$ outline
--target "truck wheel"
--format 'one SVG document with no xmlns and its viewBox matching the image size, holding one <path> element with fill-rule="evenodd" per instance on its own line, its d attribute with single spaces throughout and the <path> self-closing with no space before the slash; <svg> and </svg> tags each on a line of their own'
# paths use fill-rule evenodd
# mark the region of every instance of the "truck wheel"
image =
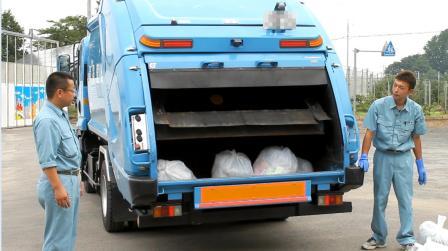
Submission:
<svg viewBox="0 0 448 251">
<path fill-rule="evenodd" d="M 118 232 L 124 229 L 124 222 L 120 222 L 114 221 L 113 216 L 112 200 L 117 199 L 112 196 L 114 189 L 117 189 L 116 184 L 111 182 L 107 180 L 106 173 L 106 165 L 104 160 L 101 165 L 100 188 L 101 203 L 102 209 L 102 214 L 103 224 L 107 232 Z"/>
</svg>

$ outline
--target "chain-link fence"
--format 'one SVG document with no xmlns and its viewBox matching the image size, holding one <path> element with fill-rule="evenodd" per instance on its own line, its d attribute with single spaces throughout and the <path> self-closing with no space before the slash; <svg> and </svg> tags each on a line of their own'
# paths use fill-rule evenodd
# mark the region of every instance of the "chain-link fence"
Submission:
<svg viewBox="0 0 448 251">
<path fill-rule="evenodd" d="M 374 73 L 366 69 L 358 70 L 356 76 L 356 81 L 354 78 L 354 72 L 349 70 L 350 74 L 346 74 L 350 96 L 356 112 L 366 112 L 371 103 L 376 99 L 386 96 L 391 94 L 391 90 L 394 82 L 394 75 L 387 75 L 378 73 Z M 426 114 L 437 115 L 442 115 L 447 113 L 448 109 L 448 74 L 435 73 L 431 74 L 420 74 L 420 72 L 415 72 L 417 79 L 417 83 L 413 93 L 410 98 L 417 102 L 423 107 Z"/>
</svg>

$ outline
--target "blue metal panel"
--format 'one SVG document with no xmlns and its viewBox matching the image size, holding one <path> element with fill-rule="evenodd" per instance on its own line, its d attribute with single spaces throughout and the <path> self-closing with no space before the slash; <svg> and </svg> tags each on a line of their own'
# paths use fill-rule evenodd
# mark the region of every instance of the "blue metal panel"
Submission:
<svg viewBox="0 0 448 251">
<path fill-rule="evenodd" d="M 330 190 L 330 184 L 318 184 L 317 189 L 319 191 L 326 190 Z"/>
<path fill-rule="evenodd" d="M 306 191 L 307 201 L 311 201 L 312 200 L 311 195 L 311 182 L 310 180 L 306 180 Z"/>
<path fill-rule="evenodd" d="M 146 69 L 146 65 L 143 58 L 138 58 L 138 62 L 143 85 L 142 87 L 145 100 L 145 109 L 147 116 L 147 122 L 148 128 L 147 126 L 149 144 L 151 150 L 149 158 L 150 166 L 149 164 L 150 172 L 150 178 L 156 180 L 158 176 L 157 169 L 157 147 L 155 133 L 155 127 L 152 107 L 152 103 L 150 90 L 149 85 L 150 87 L 148 72 Z"/>
<path fill-rule="evenodd" d="M 182 200 L 182 193 L 170 193 L 172 194 L 168 194 L 168 201 L 177 200 Z"/>
<path fill-rule="evenodd" d="M 181 0 L 170 1 L 162 0 L 135 0 L 131 1 L 126 1 L 132 21 L 135 25 L 155 24 L 170 24 L 172 20 L 176 20 L 178 24 L 193 25 L 203 24 L 204 25 L 214 24 L 221 25 L 263 25 L 263 17 L 266 12 L 274 10 L 277 0 L 247 0 L 243 1 L 235 0 L 228 0 L 224 2 L 217 0 L 210 0 L 206 1 L 196 0 L 191 0 L 187 1 Z M 304 10 L 303 6 L 300 2 L 291 0 L 285 0 L 286 4 L 286 10 L 294 13 L 297 17 L 297 24 L 302 25 L 311 25 L 309 13 Z"/>
<path fill-rule="evenodd" d="M 201 203 L 201 198 L 200 187 L 195 187 L 194 190 L 194 206 L 195 208 L 199 208 L 199 204 Z"/>
<path fill-rule="evenodd" d="M 80 49 L 81 53 L 79 60 L 79 76 L 78 99 L 77 103 L 81 107 L 80 112 L 78 116 L 77 127 L 78 128 L 83 131 L 87 130 L 87 124 L 90 119 L 90 110 L 88 102 L 88 90 L 87 83 L 85 83 L 85 77 L 87 73 L 85 67 L 83 67 L 87 64 L 88 56 L 88 49 L 87 49 L 89 42 L 89 35 L 81 41 Z"/>
<path fill-rule="evenodd" d="M 338 109 L 341 132 L 343 136 L 344 152 L 344 167 L 348 167 L 350 164 L 350 153 L 357 155 L 357 151 L 358 150 L 354 151 L 348 147 L 349 136 L 348 133 L 349 130 L 346 124 L 346 115 L 350 116 L 354 116 L 348 92 L 348 86 L 345 77 L 344 73 L 341 67 L 335 67 L 335 65 L 341 65 L 337 56 L 335 53 L 329 53 L 327 61 L 327 70 L 330 80 L 333 89 L 334 95 Z M 351 142 L 359 147 L 359 136 L 357 124 L 358 123 L 354 123 L 355 136 L 357 143 Z"/>
<path fill-rule="evenodd" d="M 150 63 L 151 70 L 162 69 L 201 68 L 203 62 L 224 62 L 224 68 L 237 68 L 244 67 L 255 68 L 259 62 L 278 62 L 278 67 L 293 67 L 316 68 L 325 68 L 325 57 L 323 53 L 305 53 L 301 54 L 295 53 L 244 53 L 227 53 L 223 54 L 145 54 L 145 62 Z"/>
</svg>

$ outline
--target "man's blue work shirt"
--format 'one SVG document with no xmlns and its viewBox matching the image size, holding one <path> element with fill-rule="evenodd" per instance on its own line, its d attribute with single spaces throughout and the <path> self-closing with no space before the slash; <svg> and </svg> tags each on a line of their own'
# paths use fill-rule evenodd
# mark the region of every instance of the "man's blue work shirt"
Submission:
<svg viewBox="0 0 448 251">
<path fill-rule="evenodd" d="M 364 127 L 375 132 L 373 143 L 376 149 L 384 151 L 387 150 L 408 151 L 415 147 L 412 137 L 413 134 L 422 135 L 426 133 L 426 127 L 424 115 L 421 106 L 412 100 L 408 98 L 404 107 L 402 110 L 399 111 L 392 96 L 388 96 L 383 98 L 376 100 L 370 107 L 363 123 Z"/>
<path fill-rule="evenodd" d="M 70 170 L 80 168 L 81 156 L 79 142 L 72 128 L 68 119 L 68 114 L 47 100 L 41 109 L 33 124 L 34 137 L 40 166 L 43 169 L 51 167 L 55 167 L 59 170 Z"/>
</svg>

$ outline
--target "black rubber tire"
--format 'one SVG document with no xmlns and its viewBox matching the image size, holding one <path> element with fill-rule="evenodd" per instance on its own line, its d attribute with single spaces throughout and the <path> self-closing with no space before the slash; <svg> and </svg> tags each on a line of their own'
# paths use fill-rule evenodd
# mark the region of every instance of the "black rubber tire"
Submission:
<svg viewBox="0 0 448 251">
<path fill-rule="evenodd" d="M 101 211 L 103 222 L 104 227 L 107 232 L 119 232 L 125 230 L 125 222 L 120 222 L 114 221 L 113 216 L 112 200 L 117 199 L 112 196 L 114 189 L 117 189 L 116 184 L 112 182 L 107 181 L 106 174 L 106 165 L 104 160 L 101 165 L 100 187 L 101 207 Z"/>
</svg>

